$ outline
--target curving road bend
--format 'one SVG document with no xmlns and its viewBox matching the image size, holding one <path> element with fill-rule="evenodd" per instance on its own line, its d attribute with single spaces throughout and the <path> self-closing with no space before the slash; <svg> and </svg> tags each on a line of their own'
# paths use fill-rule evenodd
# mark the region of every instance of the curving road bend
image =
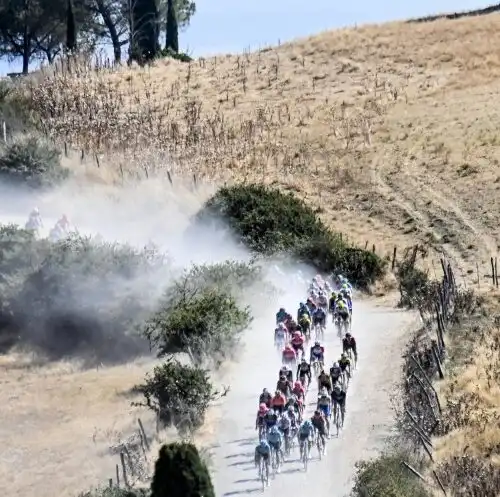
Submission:
<svg viewBox="0 0 500 497">
<path fill-rule="evenodd" d="M 378 306 L 372 301 L 354 301 L 353 333 L 359 344 L 359 365 L 349 386 L 345 425 L 337 440 L 335 430 L 327 444 L 327 455 L 319 462 L 316 447 L 312 451 L 313 458 L 306 474 L 299 459 L 298 448 L 294 450 L 276 478 L 271 480 L 265 494 L 271 496 L 293 495 L 301 488 L 318 497 L 341 497 L 350 493 L 356 461 L 376 454 L 382 447 L 392 425 L 391 392 L 399 377 L 401 356 L 409 331 L 416 323 L 416 315 L 407 312 L 396 310 L 386 306 Z M 216 408 L 217 444 L 213 449 L 212 456 L 216 494 L 221 497 L 252 494 L 262 492 L 253 460 L 254 450 L 258 437 L 255 428 L 255 418 L 259 395 L 263 388 L 274 389 L 281 364 L 280 358 L 273 346 L 273 330 L 274 310 L 270 310 L 267 317 L 258 320 L 246 337 L 245 350 L 226 381 L 231 383 L 231 390 L 222 404 Z M 325 339 L 326 353 L 325 359 L 328 366 L 340 356 L 341 346 L 330 322 Z M 312 413 L 317 395 L 317 386 L 312 384 L 306 400 L 308 413 Z M 289 309 L 296 309 L 302 295 L 288 294 L 282 302 Z"/>
</svg>

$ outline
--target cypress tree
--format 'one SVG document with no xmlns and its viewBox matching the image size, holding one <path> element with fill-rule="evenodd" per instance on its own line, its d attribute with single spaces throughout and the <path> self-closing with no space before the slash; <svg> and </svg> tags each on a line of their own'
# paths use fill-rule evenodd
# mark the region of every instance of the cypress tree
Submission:
<svg viewBox="0 0 500 497">
<path fill-rule="evenodd" d="M 167 445 L 163 445 L 159 452 L 159 456 L 155 464 L 155 470 L 151 486 L 151 497 L 216 497 L 207 467 L 201 459 L 197 449 L 193 444 L 187 443 L 172 443 Z"/>
<path fill-rule="evenodd" d="M 167 8 L 166 31 L 166 38 L 165 47 L 167 50 L 169 49 L 176 53 L 180 52 L 179 51 L 178 26 L 177 14 L 174 0 L 167 0 Z"/>
</svg>

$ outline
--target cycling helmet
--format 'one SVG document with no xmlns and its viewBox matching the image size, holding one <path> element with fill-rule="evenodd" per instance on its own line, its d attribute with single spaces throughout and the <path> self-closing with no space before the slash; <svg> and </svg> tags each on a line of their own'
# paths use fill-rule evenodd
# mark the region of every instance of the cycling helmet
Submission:
<svg viewBox="0 0 500 497">
<path fill-rule="evenodd" d="M 280 370 L 280 373 L 285 373 L 285 375 L 288 371 L 288 367 L 285 365 L 283 365 Z"/>
<path fill-rule="evenodd" d="M 301 360 L 301 364 L 307 364 L 307 362 L 305 358 L 302 358 Z"/>
<path fill-rule="evenodd" d="M 271 434 L 271 432 L 274 433 L 279 432 L 279 428 L 275 425 L 271 427 L 269 431 Z"/>
<path fill-rule="evenodd" d="M 286 376 L 282 374 L 281 374 L 279 378 L 280 381 L 286 381 Z"/>
<path fill-rule="evenodd" d="M 339 363 L 338 362 L 334 362 L 333 364 L 333 368 L 338 368 L 339 367 Z"/>
<path fill-rule="evenodd" d="M 320 390 L 319 395 L 320 397 L 324 396 L 328 394 L 326 388 L 324 387 Z"/>
<path fill-rule="evenodd" d="M 288 412 L 290 413 L 294 413 L 294 407 L 291 405 L 289 405 L 287 409 Z"/>
<path fill-rule="evenodd" d="M 264 388 L 262 392 L 262 394 L 268 394 L 269 393 L 267 388 Z"/>
<path fill-rule="evenodd" d="M 345 335 L 345 338 L 351 338 L 352 336 L 348 331 Z"/>
<path fill-rule="evenodd" d="M 279 313 L 285 313 L 286 312 L 284 308 L 282 306 L 279 310 Z"/>
<path fill-rule="evenodd" d="M 340 386 L 337 382 L 333 388 L 333 390 L 337 393 L 341 391 L 341 387 Z"/>
<path fill-rule="evenodd" d="M 264 448 L 265 447 L 269 444 L 267 442 L 263 437 L 259 442 L 259 446 Z"/>
<path fill-rule="evenodd" d="M 321 412 L 318 410 L 317 409 L 314 413 L 314 417 L 315 415 L 316 417 L 321 415 Z"/>
<path fill-rule="evenodd" d="M 319 341 L 315 341 L 314 346 L 315 347 L 321 347 L 321 345 Z"/>
<path fill-rule="evenodd" d="M 346 358 L 347 357 L 345 353 L 342 353 L 341 356 L 341 358 Z"/>
</svg>

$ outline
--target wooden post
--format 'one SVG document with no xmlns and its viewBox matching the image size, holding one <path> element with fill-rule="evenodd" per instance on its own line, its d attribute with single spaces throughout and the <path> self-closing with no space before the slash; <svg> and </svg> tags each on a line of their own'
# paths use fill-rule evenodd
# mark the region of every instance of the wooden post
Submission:
<svg viewBox="0 0 500 497">
<path fill-rule="evenodd" d="M 144 427 L 140 418 L 138 418 L 138 422 L 139 426 L 146 449 L 149 450 L 150 448 L 149 444 Z"/>
<path fill-rule="evenodd" d="M 499 285 L 498 277 L 497 264 L 497 258 L 495 255 L 495 285 L 498 289 Z"/>
<path fill-rule="evenodd" d="M 396 261 L 397 249 L 396 245 L 393 250 L 392 266 L 392 270 L 394 270 Z"/>
<path fill-rule="evenodd" d="M 7 136 L 6 123 L 4 120 L 2 123 L 2 129 L 3 139 L 6 144 L 7 142 Z"/>
<path fill-rule="evenodd" d="M 125 487 L 127 488 L 129 487 L 126 468 L 125 461 L 125 459 L 123 451 L 121 452 L 120 453 L 120 457 L 122 469 L 123 479 Z"/>
<path fill-rule="evenodd" d="M 173 185 L 172 177 L 170 171 L 167 171 L 167 176 L 170 184 Z"/>
<path fill-rule="evenodd" d="M 476 261 L 476 266 L 477 280 L 478 288 L 480 288 L 480 280 L 478 264 Z"/>
<path fill-rule="evenodd" d="M 116 466 L 116 477 L 117 487 L 120 487 L 120 478 L 119 467 L 117 463 Z"/>
<path fill-rule="evenodd" d="M 444 371 L 440 360 L 436 341 L 433 340 L 431 341 L 432 345 L 432 351 L 434 358 L 436 362 L 436 366 L 437 366 L 440 379 L 444 379 Z"/>
<path fill-rule="evenodd" d="M 114 487 L 113 486 L 113 479 L 111 478 L 110 477 L 108 481 L 109 487 L 110 488 Z"/>
<path fill-rule="evenodd" d="M 491 257 L 491 261 L 492 277 L 492 282 L 494 286 L 495 284 L 495 268 L 494 259 L 495 258 Z"/>
<path fill-rule="evenodd" d="M 376 252 L 376 248 L 374 243 L 372 247 L 372 252 L 375 253 Z"/>
</svg>

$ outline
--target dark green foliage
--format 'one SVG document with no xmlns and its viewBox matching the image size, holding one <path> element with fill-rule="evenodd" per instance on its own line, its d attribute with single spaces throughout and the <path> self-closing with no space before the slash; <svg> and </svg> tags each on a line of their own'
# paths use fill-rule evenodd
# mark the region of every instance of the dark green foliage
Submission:
<svg viewBox="0 0 500 497">
<path fill-rule="evenodd" d="M 132 20 L 131 27 L 132 31 L 131 36 L 131 58 L 139 63 L 144 63 L 153 60 L 157 55 L 160 49 L 159 42 L 159 12 L 155 0 L 135 0 L 132 5 Z"/>
<path fill-rule="evenodd" d="M 373 253 L 351 246 L 338 235 L 331 233 L 324 223 L 317 217 L 316 213 L 302 201 L 291 194 L 286 194 L 261 185 L 238 185 L 222 188 L 209 200 L 198 214 L 196 220 L 202 223 L 215 219 L 221 219 L 225 221 L 242 242 L 254 252 L 268 255 L 282 251 L 289 252 L 304 262 L 313 264 L 319 269 L 326 272 L 340 272 L 346 276 L 354 283 L 362 287 L 367 285 L 383 274 L 384 262 Z"/>
<path fill-rule="evenodd" d="M 73 7 L 73 0 L 67 0 L 67 13 L 66 26 L 67 30 L 66 35 L 66 49 L 71 52 L 76 51 L 76 44 L 77 40 L 76 25 L 75 17 Z"/>
<path fill-rule="evenodd" d="M 147 375 L 144 384 L 136 387 L 136 391 L 143 394 L 145 398 L 145 405 L 157 413 L 161 422 L 166 426 L 175 426 L 181 434 L 187 434 L 199 428 L 203 423 L 205 414 L 211 402 L 217 395 L 213 388 L 209 378 L 208 371 L 198 367 L 188 366 L 173 360 L 169 360 L 164 364 L 154 368 L 152 374 Z"/>
<path fill-rule="evenodd" d="M 164 48 L 159 52 L 158 56 L 161 58 L 171 58 L 177 60 L 181 62 L 192 62 L 193 58 L 186 53 L 182 52 L 175 52 L 170 48 Z"/>
<path fill-rule="evenodd" d="M 206 466 L 201 459 L 195 446 L 188 443 L 175 443 L 161 446 L 158 458 L 155 465 L 155 471 L 151 487 L 152 493 L 151 497 L 215 497 L 215 493 L 208 470 Z"/>
<path fill-rule="evenodd" d="M 25 184 L 33 188 L 37 188 L 47 186 L 51 186 L 62 181 L 68 177 L 69 171 L 61 166 L 60 159 L 60 151 L 50 144 L 34 136 L 22 136 L 16 138 L 13 142 L 9 142 L 0 148 L 0 175 L 3 179 L 11 182 Z"/>
<path fill-rule="evenodd" d="M 178 27 L 177 14 L 176 9 L 175 0 L 167 0 L 167 7 L 166 30 L 166 34 L 165 49 L 171 51 L 176 54 L 179 52 Z"/>
<path fill-rule="evenodd" d="M 33 127 L 31 123 L 29 112 L 29 104 L 26 98 L 23 94 L 20 87 L 15 84 L 12 80 L 0 80 L 0 123 L 5 122 L 7 135 L 8 139 L 17 133 L 22 133 L 26 132 Z M 3 133 L 3 128 L 0 132 Z M 3 135 L 1 139 L 3 140 Z"/>
<path fill-rule="evenodd" d="M 375 459 L 358 463 L 355 478 L 355 483 L 351 495 L 354 497 L 432 497 L 420 480 L 403 465 L 404 458 L 398 455 L 383 455 Z"/>
</svg>

